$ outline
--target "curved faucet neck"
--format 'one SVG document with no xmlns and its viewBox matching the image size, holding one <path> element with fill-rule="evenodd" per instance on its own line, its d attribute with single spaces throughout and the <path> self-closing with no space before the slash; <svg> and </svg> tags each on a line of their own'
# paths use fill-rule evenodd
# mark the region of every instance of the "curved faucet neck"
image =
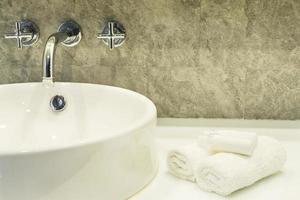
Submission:
<svg viewBox="0 0 300 200">
<path fill-rule="evenodd" d="M 46 43 L 43 55 L 43 82 L 53 82 L 53 74 L 54 62 L 54 58 L 56 47 L 57 44 L 64 41 L 68 38 L 68 34 L 63 32 L 57 32 L 51 35 L 50 35 Z"/>
</svg>

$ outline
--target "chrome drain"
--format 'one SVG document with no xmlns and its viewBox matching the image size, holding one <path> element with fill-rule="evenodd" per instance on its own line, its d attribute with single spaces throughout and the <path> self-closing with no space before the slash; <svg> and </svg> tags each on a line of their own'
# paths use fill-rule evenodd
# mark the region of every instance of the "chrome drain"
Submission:
<svg viewBox="0 0 300 200">
<path fill-rule="evenodd" d="M 50 106 L 52 110 L 53 111 L 55 112 L 59 112 L 64 110 L 66 106 L 66 102 L 63 96 L 59 95 L 55 95 L 55 96 L 51 98 L 50 102 Z"/>
</svg>

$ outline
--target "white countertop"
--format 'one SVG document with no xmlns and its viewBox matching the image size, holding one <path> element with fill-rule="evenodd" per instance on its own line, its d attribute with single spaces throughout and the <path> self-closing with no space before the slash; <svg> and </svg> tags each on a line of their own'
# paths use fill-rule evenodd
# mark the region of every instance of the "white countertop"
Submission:
<svg viewBox="0 0 300 200">
<path fill-rule="evenodd" d="M 299 121 L 290 121 L 284 122 L 280 121 L 258 122 L 249 122 L 238 123 L 240 120 L 214 120 L 209 120 L 209 123 L 206 123 L 207 120 L 198 120 L 199 126 L 189 122 L 189 126 L 184 126 L 184 123 L 180 123 L 171 120 L 160 120 L 157 132 L 157 143 L 160 160 L 160 169 L 155 179 L 142 191 L 129 200 L 222 200 L 226 199 L 241 200 L 293 200 L 300 199 L 300 132 Z M 169 150 L 177 146 L 191 143 L 201 131 L 212 128 L 217 129 L 233 129 L 237 130 L 254 131 L 258 133 L 275 137 L 283 143 L 287 151 L 288 158 L 282 173 L 280 173 L 264 179 L 247 188 L 238 191 L 227 197 L 222 197 L 215 194 L 202 191 L 198 188 L 196 184 L 185 181 L 174 177 L 167 172 L 166 161 L 166 155 Z M 172 121 L 176 123 L 176 126 L 172 125 Z M 240 125 L 233 125 L 236 123 Z"/>
</svg>

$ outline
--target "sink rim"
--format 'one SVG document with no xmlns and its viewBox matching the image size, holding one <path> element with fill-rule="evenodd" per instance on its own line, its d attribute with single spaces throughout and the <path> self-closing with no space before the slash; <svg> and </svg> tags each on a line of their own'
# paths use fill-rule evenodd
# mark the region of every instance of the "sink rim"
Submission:
<svg viewBox="0 0 300 200">
<path fill-rule="evenodd" d="M 104 137 L 96 137 L 81 139 L 76 139 L 64 144 L 58 144 L 40 147 L 38 148 L 29 148 L 18 150 L 9 150 L 5 151 L 1 150 L 0 153 L 0 157 L 12 156 L 25 155 L 37 154 L 64 150 L 78 148 L 85 146 L 101 143 L 129 134 L 143 127 L 152 122 L 156 124 L 157 120 L 157 111 L 155 106 L 153 102 L 147 97 L 134 91 L 127 89 L 119 87 L 106 85 L 89 83 L 71 82 L 55 82 L 54 85 L 57 84 L 61 85 L 63 87 L 64 85 L 93 86 L 93 87 L 97 86 L 109 88 L 115 90 L 119 90 L 135 96 L 142 99 L 147 111 L 142 116 L 138 121 L 121 130 L 112 132 L 114 133 L 109 135 L 109 131 Z M 25 85 L 32 86 L 36 85 L 43 84 L 42 82 L 27 82 L 24 83 L 0 84 L 0 91 L 4 87 L 15 87 L 19 85 Z"/>
</svg>

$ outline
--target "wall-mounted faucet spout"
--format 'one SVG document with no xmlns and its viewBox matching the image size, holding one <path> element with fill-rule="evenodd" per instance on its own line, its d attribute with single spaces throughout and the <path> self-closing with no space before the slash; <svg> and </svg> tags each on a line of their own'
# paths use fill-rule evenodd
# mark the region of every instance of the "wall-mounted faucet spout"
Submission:
<svg viewBox="0 0 300 200">
<path fill-rule="evenodd" d="M 81 38 L 81 31 L 80 27 L 76 22 L 72 21 L 67 21 L 62 24 L 59 28 L 57 32 L 51 35 L 50 36 L 47 41 L 45 47 L 43 55 L 43 82 L 53 82 L 54 57 L 57 44 L 61 43 L 65 46 L 71 47 L 76 45 L 80 42 Z"/>
<path fill-rule="evenodd" d="M 56 46 L 59 43 L 65 41 L 68 37 L 68 35 L 66 33 L 59 32 L 52 34 L 48 39 L 46 43 L 46 44 L 43 55 L 43 81 L 53 81 L 53 73 L 54 61 L 54 57 Z"/>
</svg>

